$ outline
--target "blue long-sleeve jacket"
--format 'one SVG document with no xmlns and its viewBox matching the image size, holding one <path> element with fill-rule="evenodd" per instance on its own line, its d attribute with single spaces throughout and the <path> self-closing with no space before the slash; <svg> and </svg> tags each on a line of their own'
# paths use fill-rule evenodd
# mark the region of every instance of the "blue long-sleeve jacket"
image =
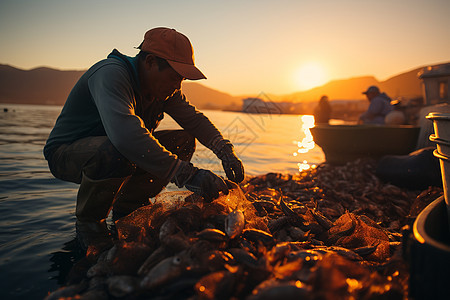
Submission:
<svg viewBox="0 0 450 300">
<path fill-rule="evenodd" d="M 385 124 L 385 116 L 394 109 L 390 103 L 391 99 L 383 92 L 372 99 L 368 108 L 366 112 L 365 112 L 360 116 L 360 120 L 362 120 L 364 124 Z"/>
</svg>

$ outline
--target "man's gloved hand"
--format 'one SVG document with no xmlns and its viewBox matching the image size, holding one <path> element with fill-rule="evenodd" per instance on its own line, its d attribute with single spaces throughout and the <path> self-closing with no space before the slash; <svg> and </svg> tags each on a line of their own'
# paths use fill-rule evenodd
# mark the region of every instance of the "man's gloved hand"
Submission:
<svg viewBox="0 0 450 300">
<path fill-rule="evenodd" d="M 242 162 L 235 153 L 234 148 L 232 144 L 229 140 L 222 139 L 214 143 L 213 143 L 211 149 L 217 156 L 222 162 L 223 168 L 226 174 L 228 179 L 236 183 L 242 182 L 244 178 L 244 168 Z"/>
<path fill-rule="evenodd" d="M 229 189 L 226 183 L 223 179 L 212 172 L 208 170 L 200 169 L 194 167 L 191 163 L 182 161 L 179 168 L 174 176 L 171 181 L 179 187 L 185 187 L 189 190 L 203 197 L 205 201 L 210 202 L 215 199 L 219 197 L 219 193 L 220 191 L 227 195 L 229 193 Z"/>
<path fill-rule="evenodd" d="M 208 170 L 198 169 L 189 181 L 185 185 L 186 188 L 191 191 L 202 196 L 206 200 L 204 201 L 210 202 L 215 199 L 219 198 L 219 192 L 222 191 L 227 196 L 229 192 L 229 189 L 226 183 L 223 179 L 212 172 Z"/>
</svg>

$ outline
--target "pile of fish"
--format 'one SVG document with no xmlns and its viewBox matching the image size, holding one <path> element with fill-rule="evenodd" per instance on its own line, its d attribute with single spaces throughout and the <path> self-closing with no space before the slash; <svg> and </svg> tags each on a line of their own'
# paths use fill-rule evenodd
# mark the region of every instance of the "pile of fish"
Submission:
<svg viewBox="0 0 450 300">
<path fill-rule="evenodd" d="M 190 192 L 166 192 L 156 197 L 154 202 L 117 221 L 117 239 L 113 247 L 100 253 L 90 247 L 85 258 L 74 265 L 65 286 L 49 294 L 47 299 L 238 299 L 402 299 L 407 298 L 409 273 L 407 263 L 402 256 L 402 227 L 410 224 L 425 206 L 442 194 L 442 189 L 431 187 L 424 191 L 409 191 L 380 181 L 374 174 L 375 162 L 371 160 L 358 160 L 342 166 L 323 164 L 295 175 L 271 173 L 250 178 L 213 202 L 207 203 Z"/>
</svg>

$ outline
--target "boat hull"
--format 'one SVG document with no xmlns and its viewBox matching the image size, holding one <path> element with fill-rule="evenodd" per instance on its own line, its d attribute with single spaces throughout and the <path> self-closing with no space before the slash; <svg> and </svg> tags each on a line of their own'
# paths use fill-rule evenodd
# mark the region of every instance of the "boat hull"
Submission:
<svg viewBox="0 0 450 300">
<path fill-rule="evenodd" d="M 372 125 L 318 125 L 310 129 L 315 143 L 321 147 L 325 155 L 326 162 L 332 164 L 343 164 L 349 161 L 364 157 L 369 157 L 378 158 L 385 155 L 401 155 L 408 154 L 415 149 L 420 131 L 420 127 L 405 125 L 392 126 Z"/>
</svg>

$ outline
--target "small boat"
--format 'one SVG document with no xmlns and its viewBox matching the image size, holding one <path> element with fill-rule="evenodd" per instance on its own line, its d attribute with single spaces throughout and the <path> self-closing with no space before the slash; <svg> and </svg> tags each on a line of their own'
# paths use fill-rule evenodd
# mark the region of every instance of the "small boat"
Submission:
<svg viewBox="0 0 450 300">
<path fill-rule="evenodd" d="M 419 135 L 420 127 L 408 125 L 338 125 L 319 124 L 310 129 L 315 143 L 321 147 L 325 155 L 326 162 L 332 164 L 344 164 L 349 161 L 364 157 L 380 158 L 385 155 L 407 155 L 415 149 Z"/>
</svg>

